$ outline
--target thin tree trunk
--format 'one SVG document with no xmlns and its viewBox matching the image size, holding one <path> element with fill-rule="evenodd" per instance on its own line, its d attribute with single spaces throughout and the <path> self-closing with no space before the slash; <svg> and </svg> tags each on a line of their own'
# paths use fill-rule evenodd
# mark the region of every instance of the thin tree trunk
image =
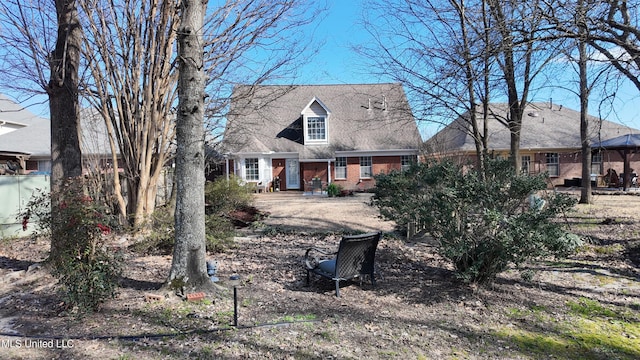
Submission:
<svg viewBox="0 0 640 360">
<path fill-rule="evenodd" d="M 588 204 L 592 202 L 591 180 L 591 163 L 592 159 L 591 148 L 588 131 L 588 107 L 590 90 L 587 75 L 587 66 L 588 58 L 586 48 L 586 42 L 587 31 L 584 18 L 586 10 L 581 0 L 578 4 L 579 31 L 582 35 L 578 42 L 579 58 L 578 62 L 579 68 L 580 104 L 580 130 L 582 158 L 582 179 L 581 196 L 579 202 L 584 204 Z"/>
</svg>

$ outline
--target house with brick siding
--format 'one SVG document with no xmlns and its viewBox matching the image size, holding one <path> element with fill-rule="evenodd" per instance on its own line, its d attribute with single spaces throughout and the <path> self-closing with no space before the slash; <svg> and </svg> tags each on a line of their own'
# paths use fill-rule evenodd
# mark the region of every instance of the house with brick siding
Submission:
<svg viewBox="0 0 640 360">
<path fill-rule="evenodd" d="M 520 146 L 520 153 L 523 171 L 533 174 L 545 172 L 549 174 L 551 184 L 555 186 L 580 186 L 582 164 L 580 126 L 580 112 L 558 104 L 540 102 L 527 104 L 522 124 Z M 589 115 L 588 137 L 592 145 L 591 179 L 595 186 L 604 186 L 609 184 L 605 180 L 605 175 L 610 168 L 619 174 L 624 172 L 624 156 L 623 152 L 596 147 L 603 141 L 625 135 L 640 133 L 640 130 Z M 475 163 L 476 155 L 468 112 L 452 122 L 425 142 L 425 149 L 427 156 L 439 158 L 455 158 L 462 163 Z M 507 158 L 510 152 L 510 133 L 505 121 L 509 115 L 508 104 L 490 104 L 487 116 L 488 132 L 488 148 L 492 155 Z M 636 154 L 631 159 L 630 168 L 640 171 L 640 157 Z M 483 130 L 484 124 L 482 107 L 478 105 L 478 128 Z"/>
<path fill-rule="evenodd" d="M 301 85 L 282 86 L 274 85 L 252 86 L 238 86 L 234 89 L 222 145 L 226 160 L 226 174 L 235 174 L 245 181 L 256 183 L 261 190 L 312 190 L 313 185 L 321 182 L 323 189 L 329 184 L 334 183 L 346 190 L 360 191 L 369 189 L 375 185 L 374 175 L 407 166 L 416 159 L 422 142 L 417 126 L 401 84 L 395 83 L 377 84 Z"/>
</svg>

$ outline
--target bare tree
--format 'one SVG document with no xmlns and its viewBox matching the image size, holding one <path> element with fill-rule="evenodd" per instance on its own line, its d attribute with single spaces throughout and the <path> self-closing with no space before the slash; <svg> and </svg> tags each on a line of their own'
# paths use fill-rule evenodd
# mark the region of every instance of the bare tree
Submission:
<svg viewBox="0 0 640 360">
<path fill-rule="evenodd" d="M 220 119 L 228 104 L 231 86 L 238 83 L 256 84 L 272 78 L 284 70 L 289 69 L 305 54 L 300 52 L 308 42 L 292 43 L 291 29 L 311 23 L 315 12 L 308 12 L 303 2 L 292 0 L 262 0 L 228 1 L 210 11 L 205 25 L 203 17 L 206 1 L 194 0 L 184 1 L 181 6 L 181 20 L 178 32 L 178 52 L 177 61 L 179 68 L 177 122 L 176 179 L 177 189 L 175 219 L 175 229 L 176 237 L 173 260 L 167 282 L 173 286 L 182 285 L 191 288 L 206 288 L 212 286 L 207 276 L 205 259 L 206 251 L 204 227 L 204 124 L 205 116 L 211 119 Z M 253 63 L 252 57 L 259 57 L 259 61 Z"/>
<path fill-rule="evenodd" d="M 510 132 L 510 157 L 516 171 L 519 172 L 521 168 L 520 143 L 523 116 L 534 80 L 555 57 L 556 50 L 559 46 L 547 36 L 552 29 L 539 6 L 539 0 L 525 2 L 514 0 L 486 0 L 488 5 L 498 43 L 493 52 L 499 62 L 506 91 L 506 96 L 509 107 L 509 112 L 506 124 Z"/>
<path fill-rule="evenodd" d="M 607 0 L 599 3 L 603 10 L 593 15 L 592 19 L 589 44 L 595 48 L 607 58 L 613 66 L 625 76 L 640 90 L 640 33 L 639 20 L 640 3 L 635 1 L 617 0 Z"/>
<path fill-rule="evenodd" d="M 143 1 L 82 0 L 88 31 L 86 51 L 92 81 L 87 86 L 97 108 L 105 120 L 111 141 L 114 168 L 117 169 L 119 150 L 125 174 L 127 198 L 123 197 L 118 175 L 114 179 L 120 212 L 128 217 L 131 224 L 139 228 L 154 210 L 158 179 L 164 166 L 172 161 L 175 141 L 176 73 L 176 57 L 174 51 L 177 27 L 180 21 L 175 3 L 157 0 L 151 2 Z M 204 70 L 207 75 L 207 109 L 205 115 L 210 139 L 220 132 L 224 110 L 230 97 L 230 85 L 237 83 L 259 83 L 289 71 L 304 52 L 306 41 L 290 41 L 298 36 L 290 33 L 313 20 L 314 12 L 306 12 L 307 8 L 299 2 L 289 1 L 246 0 L 225 2 L 206 14 L 203 30 Z M 259 67 L 249 62 L 260 46 L 272 56 L 260 60 Z"/>
<path fill-rule="evenodd" d="M 568 66 L 575 66 L 578 78 L 577 85 L 570 88 L 580 99 L 580 124 L 582 163 L 582 185 L 580 203 L 592 203 L 591 186 L 592 140 L 597 134 L 601 119 L 588 117 L 590 97 L 594 90 L 599 87 L 603 93 L 605 99 L 611 96 L 608 91 L 615 94 L 616 89 L 611 89 L 612 84 L 617 86 L 617 82 L 608 79 L 612 72 L 612 66 L 607 64 L 610 60 L 599 59 L 592 45 L 599 43 L 593 38 L 599 36 L 602 26 L 598 25 L 605 14 L 609 11 L 607 3 L 595 0 L 570 0 L 566 1 L 557 1 L 546 3 L 542 10 L 547 16 L 549 22 L 556 28 L 550 35 L 550 39 L 564 41 L 565 47 L 562 53 L 566 54 Z"/>
<path fill-rule="evenodd" d="M 80 58 L 83 34 L 77 11 L 77 2 L 73 0 L 57 0 L 53 2 L 38 0 L 25 1 L 7 0 L 0 5 L 0 17 L 2 24 L 0 39 L 4 48 L 11 49 L 4 54 L 0 68 L 4 79 L 3 86 L 15 91 L 33 94 L 44 93 L 48 94 L 51 119 L 52 153 L 52 184 L 54 191 L 62 180 L 79 176 L 82 172 L 81 154 L 79 138 L 79 80 Z"/>
<path fill-rule="evenodd" d="M 52 166 L 51 187 L 52 192 L 60 195 L 63 182 L 82 175 L 82 156 L 80 147 L 79 120 L 79 78 L 80 58 L 83 34 L 77 11 L 77 2 L 73 0 L 54 0 L 55 9 L 49 8 L 47 3 L 36 1 L 29 2 L 9 1 L 3 2 L 0 13 L 5 27 L 2 31 L 3 45 L 7 46 L 25 57 L 16 56 L 6 57 L 3 66 L 3 74 L 12 74 L 7 78 L 19 79 L 21 75 L 30 74 L 31 80 L 40 86 L 39 91 L 45 91 L 48 96 L 51 121 L 51 150 Z M 60 229 L 55 226 L 52 231 L 50 259 L 55 263 L 58 259 L 60 244 L 64 239 Z M 53 20 L 58 28 L 40 28 L 32 29 L 34 20 L 37 24 L 46 20 Z M 52 206 L 56 207 L 64 199 L 56 198 L 52 200 Z M 55 39 L 54 46 L 42 37 Z M 55 10 L 55 19 L 47 18 Z M 17 65 L 11 69 L 6 68 L 7 65 Z M 18 90 L 28 90 L 17 85 Z M 58 215 L 53 210 L 52 217 Z M 46 81 L 46 72 L 50 75 Z M 54 220 L 53 224 L 60 223 Z"/>
<path fill-rule="evenodd" d="M 104 120 L 111 147 L 115 193 L 120 214 L 128 219 L 129 223 L 138 229 L 145 224 L 148 217 L 155 209 L 157 183 L 163 168 L 172 158 L 171 145 L 174 141 L 175 117 L 173 110 L 176 101 L 175 88 L 177 76 L 173 66 L 176 29 L 178 22 L 176 4 L 170 1 L 144 1 L 80 0 L 85 17 L 87 35 L 85 50 L 86 64 L 91 75 L 87 80 L 88 97 Z M 117 169 L 121 164 L 124 169 L 125 190 L 124 192 Z"/>
<path fill-rule="evenodd" d="M 495 61 L 487 50 L 491 47 L 488 19 L 483 2 L 470 0 L 422 1 L 407 0 L 393 3 L 382 1 L 373 4 L 362 24 L 374 40 L 372 45 L 361 45 L 356 50 L 369 58 L 376 65 L 368 69 L 377 74 L 391 78 L 404 84 L 414 105 L 414 111 L 420 121 L 439 122 L 446 125 L 446 118 L 457 117 L 467 122 L 469 131 L 475 142 L 479 170 L 483 169 L 484 159 L 487 153 L 488 122 L 479 120 L 486 120 L 493 83 L 492 74 Z"/>
<path fill-rule="evenodd" d="M 326 8 L 308 1 L 282 0 L 246 0 L 240 1 L 227 0 L 209 11 L 205 23 L 205 67 L 207 75 L 207 109 L 206 113 L 207 137 L 208 144 L 215 144 L 222 136 L 232 92 L 237 85 L 256 85 L 267 82 L 275 82 L 287 83 L 296 80 L 298 68 L 316 54 L 319 41 L 307 37 L 307 33 L 300 30 L 322 20 Z M 254 96 L 250 90 L 245 96 Z M 282 94 L 273 94 L 274 98 Z"/>
<path fill-rule="evenodd" d="M 3 80 L 0 85 L 3 88 L 22 95 L 32 96 L 46 93 L 49 81 L 49 66 L 48 59 L 51 51 L 55 45 L 57 30 L 56 10 L 53 2 L 42 0 L 7 0 L 0 3 L 0 43 L 5 51 L 1 52 L 0 70 Z"/>
<path fill-rule="evenodd" d="M 597 3 L 598 12 L 592 13 L 589 32 L 589 45 L 599 51 L 619 73 L 626 77 L 640 92 L 640 36 L 639 17 L 640 5 L 637 1 L 615 0 L 609 0 Z M 623 188 L 628 190 L 631 180 L 630 170 L 625 168 L 623 180 Z"/>
</svg>

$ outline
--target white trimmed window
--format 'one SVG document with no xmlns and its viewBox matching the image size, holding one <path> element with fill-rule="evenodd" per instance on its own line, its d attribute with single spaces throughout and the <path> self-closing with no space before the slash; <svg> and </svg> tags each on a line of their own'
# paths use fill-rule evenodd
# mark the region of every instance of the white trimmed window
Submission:
<svg viewBox="0 0 640 360">
<path fill-rule="evenodd" d="M 346 179 L 347 177 L 347 158 L 345 157 L 336 157 L 335 166 L 335 178 L 338 179 Z"/>
<path fill-rule="evenodd" d="M 601 174 L 603 173 L 602 168 L 602 152 L 598 151 L 597 151 L 592 154 L 591 165 L 591 174 Z"/>
<path fill-rule="evenodd" d="M 415 156 L 409 155 L 402 155 L 401 158 L 401 170 L 404 171 L 408 170 L 412 164 L 416 162 L 415 160 Z"/>
<path fill-rule="evenodd" d="M 325 117 L 307 117 L 307 131 L 308 139 L 312 141 L 326 141 L 326 126 Z"/>
<path fill-rule="evenodd" d="M 329 125 L 330 111 L 320 100 L 314 97 L 306 107 L 302 109 L 301 114 L 303 121 L 304 145 L 316 145 L 327 144 L 329 141 Z"/>
<path fill-rule="evenodd" d="M 372 171 L 372 157 L 370 156 L 363 156 L 365 157 L 360 157 L 360 178 L 371 178 L 373 174 Z"/>
<path fill-rule="evenodd" d="M 558 177 L 559 175 L 559 154 L 557 153 L 547 153 L 546 156 L 546 161 L 547 171 L 550 177 Z"/>
<path fill-rule="evenodd" d="M 245 159 L 245 180 L 250 181 L 258 181 L 259 179 L 259 159 L 257 158 L 249 158 Z"/>
<path fill-rule="evenodd" d="M 530 167 L 531 159 L 530 155 L 523 155 L 521 158 L 521 172 L 524 174 L 529 174 L 530 172 Z"/>
</svg>

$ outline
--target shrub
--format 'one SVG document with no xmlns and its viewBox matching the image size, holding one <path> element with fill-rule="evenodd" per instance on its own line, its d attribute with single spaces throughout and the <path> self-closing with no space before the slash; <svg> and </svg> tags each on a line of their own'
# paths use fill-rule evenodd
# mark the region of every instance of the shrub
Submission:
<svg viewBox="0 0 640 360">
<path fill-rule="evenodd" d="M 17 220 L 21 222 L 23 226 L 23 230 L 27 230 L 27 226 L 33 225 L 35 227 L 33 233 L 34 236 L 48 237 L 51 233 L 51 210 L 50 193 L 40 189 L 36 189 L 26 206 L 24 211 L 18 214 Z"/>
<path fill-rule="evenodd" d="M 206 233 L 206 245 L 207 251 L 214 253 L 223 252 L 233 245 L 233 238 L 235 234 L 235 229 L 233 224 L 228 218 L 215 214 L 211 215 L 206 215 L 205 221 Z"/>
<path fill-rule="evenodd" d="M 419 222 L 426 225 L 427 230 L 438 242 L 437 251 L 453 263 L 460 278 L 467 282 L 488 283 L 511 264 L 519 265 L 536 258 L 552 255 L 565 257 L 580 245 L 579 239 L 568 234 L 556 219 L 557 215 L 571 209 L 576 200 L 565 194 L 549 193 L 544 196 L 544 207 L 530 206 L 530 196 L 546 189 L 546 175 L 531 176 L 515 173 L 507 160 L 490 160 L 487 164 L 486 178 L 482 178 L 476 171 L 464 171 L 463 167 L 448 161 L 417 164 L 404 172 L 397 171 L 376 176 L 376 187 L 372 201 L 377 206 L 384 217 L 401 225 L 406 225 L 410 222 Z"/>
<path fill-rule="evenodd" d="M 205 227 L 207 252 L 221 252 L 233 245 L 234 226 L 228 216 L 232 211 L 250 206 L 252 199 L 252 190 L 250 186 L 242 183 L 241 179 L 232 175 L 228 181 L 224 177 L 205 184 Z M 152 231 L 144 240 L 134 244 L 134 250 L 143 253 L 156 253 L 167 254 L 171 252 L 175 243 L 174 218 L 166 208 L 162 208 L 155 211 L 152 220 Z"/>
<path fill-rule="evenodd" d="M 169 254 L 172 252 L 175 241 L 174 218 L 172 211 L 166 207 L 156 208 L 150 219 L 151 223 L 150 229 L 151 231 L 146 235 L 142 241 L 138 241 L 132 245 L 132 249 L 137 252 L 143 254 Z"/>
<path fill-rule="evenodd" d="M 243 183 L 241 179 L 232 175 L 228 180 L 225 178 L 219 178 L 212 182 L 207 183 L 205 189 L 205 201 L 207 205 L 205 222 L 207 250 L 213 252 L 220 252 L 233 245 L 233 236 L 235 235 L 234 226 L 228 215 L 233 211 L 247 208 L 251 206 L 253 197 L 252 196 L 253 190 L 249 184 Z"/>
<path fill-rule="evenodd" d="M 327 190 L 327 195 L 330 197 L 334 197 L 339 196 L 341 195 L 342 187 L 334 183 L 332 183 L 328 185 Z"/>
<path fill-rule="evenodd" d="M 249 184 L 243 184 L 241 179 L 235 176 L 231 175 L 229 181 L 222 177 L 212 182 L 208 182 L 205 186 L 205 201 L 207 208 L 207 214 L 223 214 L 239 208 L 245 207 L 250 205 L 252 201 L 252 191 Z"/>
<path fill-rule="evenodd" d="M 24 216 L 38 215 L 40 233 L 49 233 L 60 237 L 55 241 L 56 256 L 51 257 L 52 273 L 58 280 L 64 300 L 70 306 L 76 306 L 80 312 L 97 310 L 100 304 L 107 299 L 115 296 L 121 268 L 121 260 L 106 248 L 106 238 L 118 224 L 105 205 L 96 202 L 90 197 L 85 195 L 82 180 L 70 180 L 63 184 L 59 193 L 50 193 L 51 199 L 55 199 L 56 216 L 51 216 L 49 202 L 46 195 L 41 193 L 31 200 Z"/>
</svg>

